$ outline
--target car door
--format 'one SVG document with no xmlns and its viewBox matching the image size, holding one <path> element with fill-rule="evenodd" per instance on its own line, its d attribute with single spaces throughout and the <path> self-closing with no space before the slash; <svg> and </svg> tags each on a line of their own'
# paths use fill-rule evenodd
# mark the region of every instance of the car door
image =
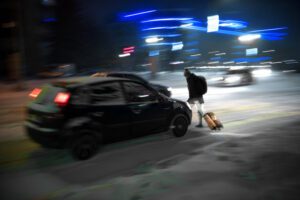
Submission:
<svg viewBox="0 0 300 200">
<path fill-rule="evenodd" d="M 130 119 L 128 116 L 132 113 L 129 109 L 126 104 L 124 94 L 121 88 L 120 82 L 115 81 L 113 82 L 106 82 L 91 86 L 91 102 L 90 113 L 94 120 L 102 124 L 105 134 L 105 139 L 111 141 L 123 139 L 130 137 Z"/>
<path fill-rule="evenodd" d="M 166 128 L 167 124 L 167 119 L 168 115 L 171 111 L 171 103 L 167 101 L 162 101 L 154 90 L 143 84 L 138 82 L 122 81 L 123 85 L 126 96 L 128 107 L 131 112 L 132 128 L 132 132 L 133 136 L 138 136 L 151 133 L 158 132 Z"/>
</svg>

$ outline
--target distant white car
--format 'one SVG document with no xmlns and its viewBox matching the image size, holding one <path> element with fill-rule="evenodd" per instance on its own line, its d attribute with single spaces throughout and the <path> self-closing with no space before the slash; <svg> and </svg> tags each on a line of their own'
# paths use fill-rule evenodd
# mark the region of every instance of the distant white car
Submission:
<svg viewBox="0 0 300 200">
<path fill-rule="evenodd" d="M 218 78 L 216 85 L 219 86 L 240 86 L 253 84 L 255 81 L 250 69 L 237 69 L 233 70 L 229 70 L 222 76 Z"/>
</svg>

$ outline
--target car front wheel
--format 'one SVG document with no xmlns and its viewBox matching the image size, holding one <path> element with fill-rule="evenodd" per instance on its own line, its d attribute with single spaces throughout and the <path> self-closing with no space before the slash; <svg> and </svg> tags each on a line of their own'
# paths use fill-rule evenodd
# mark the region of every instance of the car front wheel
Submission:
<svg viewBox="0 0 300 200">
<path fill-rule="evenodd" d="M 179 137 L 181 137 L 185 135 L 187 131 L 188 127 L 188 121 L 186 117 L 182 114 L 178 114 L 172 119 L 171 126 L 171 130 L 174 135 L 174 136 Z"/>
</svg>

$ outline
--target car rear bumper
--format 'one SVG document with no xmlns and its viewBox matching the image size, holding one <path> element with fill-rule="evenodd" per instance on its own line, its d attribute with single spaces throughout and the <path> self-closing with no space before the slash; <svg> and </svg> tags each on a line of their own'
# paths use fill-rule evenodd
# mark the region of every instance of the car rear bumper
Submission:
<svg viewBox="0 0 300 200">
<path fill-rule="evenodd" d="M 43 128 L 37 125 L 27 121 L 26 123 L 25 121 L 25 127 L 27 134 L 32 140 L 46 148 L 62 148 L 62 138 L 61 138 L 58 130 L 57 129 Z"/>
</svg>

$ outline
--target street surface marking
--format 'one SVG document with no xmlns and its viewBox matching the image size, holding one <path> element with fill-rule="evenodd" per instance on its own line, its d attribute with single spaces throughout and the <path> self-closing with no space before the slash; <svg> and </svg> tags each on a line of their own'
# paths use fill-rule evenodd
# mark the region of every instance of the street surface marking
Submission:
<svg viewBox="0 0 300 200">
<path fill-rule="evenodd" d="M 285 117 L 296 116 L 300 116 L 300 111 L 297 111 L 293 112 L 274 112 L 266 114 L 263 114 L 257 115 L 251 118 L 246 119 L 239 121 L 234 121 L 227 123 L 224 124 L 225 128 L 228 127 L 230 128 L 239 126 L 249 124 L 251 123 L 264 121 L 272 119 L 276 119 Z"/>
</svg>

